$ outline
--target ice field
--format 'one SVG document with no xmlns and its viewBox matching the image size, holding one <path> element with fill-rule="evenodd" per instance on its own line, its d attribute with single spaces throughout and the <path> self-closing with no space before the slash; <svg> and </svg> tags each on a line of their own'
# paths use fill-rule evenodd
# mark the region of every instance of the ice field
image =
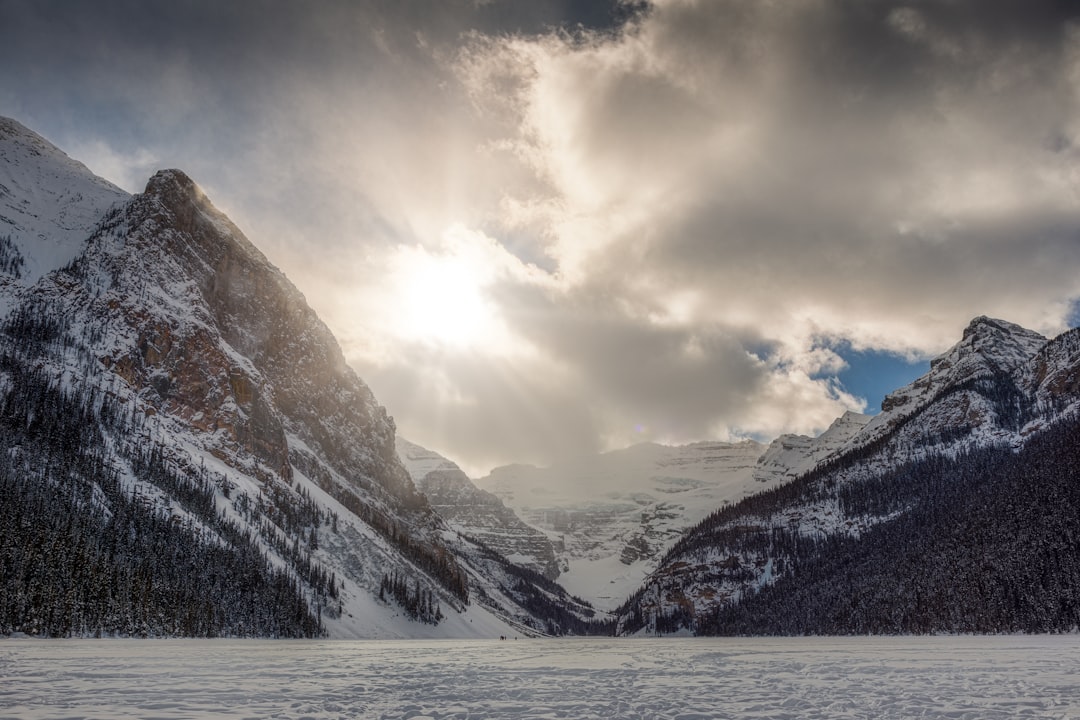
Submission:
<svg viewBox="0 0 1080 720">
<path fill-rule="evenodd" d="M 699 718 L 1080 718 L 1080 635 L 1042 636 L 859 638 L 404 641 L 71 640 L 0 639 L 0 718 L 36 719 L 85 718 L 386 718 L 650 718 L 687 720 Z"/>
</svg>

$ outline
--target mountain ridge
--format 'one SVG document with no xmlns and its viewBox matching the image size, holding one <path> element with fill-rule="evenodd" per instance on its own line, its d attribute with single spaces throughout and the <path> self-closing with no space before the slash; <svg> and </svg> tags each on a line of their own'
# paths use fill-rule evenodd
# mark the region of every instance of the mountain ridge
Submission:
<svg viewBox="0 0 1080 720">
<path fill-rule="evenodd" d="M 420 491 L 424 493 L 435 512 L 442 516 L 456 531 L 482 542 L 516 564 L 531 569 L 552 581 L 560 575 L 553 546 L 543 533 L 525 523 L 495 495 L 477 487 L 457 465 L 441 455 L 408 441 L 399 435 L 396 441 L 398 453 Z"/>
<path fill-rule="evenodd" d="M 72 234 L 75 256 L 38 277 L 13 278 L 1 287 L 3 322 L 0 351 L 7 369 L 0 379 L 11 442 L 23 441 L 47 472 L 38 480 L 18 464 L 18 445 L 8 455 L 13 491 L 0 510 L 9 521 L 31 524 L 6 537 L 0 551 L 26 570 L 9 578 L 8 597 L 25 598 L 30 583 L 43 576 L 86 589 L 104 575 L 114 577 L 105 609 L 90 596 L 76 608 L 61 604 L 52 592 L 0 608 L 0 632 L 19 630 L 35 634 L 330 634 L 335 637 L 490 636 L 511 632 L 562 634 L 592 612 L 490 549 L 456 534 L 432 510 L 396 456 L 394 422 L 346 362 L 334 337 L 296 289 L 182 171 L 164 169 L 150 178 L 143 193 L 113 201 L 111 188 L 29 130 L 0 137 L 0 157 L 20 159 L 19 167 L 4 166 L 23 183 L 6 185 L 4 199 L 39 217 L 33 201 L 65 186 L 99 189 L 98 215 Z M 75 566 L 52 568 L 27 540 L 46 530 L 26 509 L 54 490 L 98 500 L 66 507 L 89 534 L 63 538 L 75 556 L 116 545 L 114 517 L 128 517 L 149 543 L 133 555 L 110 553 L 89 579 Z M 243 601 L 213 578 L 253 572 L 295 621 L 277 622 L 272 607 L 245 615 Z M 87 433 L 60 424 L 81 439 L 69 447 L 19 430 L 41 416 L 42 407 L 64 406 L 86 421 Z M 132 573 L 151 560 L 150 542 L 174 544 L 171 563 L 140 585 L 148 595 L 132 594 Z M 10 242 L 31 264 L 40 239 L 24 232 Z M 178 598 L 168 582 L 202 590 L 203 599 Z M 216 546 L 221 568 L 188 560 Z M 184 621 L 196 601 L 210 604 L 197 622 Z M 143 596 L 138 613 L 129 605 Z"/>
<path fill-rule="evenodd" d="M 114 204 L 128 200 L 130 195 L 107 181 L 94 175 L 81 163 L 71 158 L 43 137 L 14 120 L 0 116 L 0 237 L 10 237 L 25 261 L 16 279 L 28 286 L 48 272 L 66 265 L 80 252 L 94 225 Z M 27 252 L 29 243 L 35 244 L 34 252 Z M 12 272 L 3 275 L 12 280 Z"/>
<path fill-rule="evenodd" d="M 783 626 L 798 632 L 859 632 L 860 625 L 843 625 L 870 616 L 856 613 L 834 623 L 820 614 L 816 623 L 773 625 L 770 613 L 794 611 L 779 588 L 786 588 L 809 604 L 828 606 L 829 578 L 810 573 L 832 572 L 855 593 L 866 591 L 843 569 L 845 560 L 865 551 L 880 559 L 887 555 L 882 539 L 895 536 L 910 518 L 931 518 L 965 504 L 978 483 L 963 474 L 983 462 L 1015 474 L 1018 468 L 992 453 L 1033 455 L 1028 446 L 1050 453 L 1041 437 L 1065 438 L 1080 409 L 1080 334 L 1074 329 L 1049 339 L 1010 323 L 980 317 L 973 320 L 959 342 L 937 358 L 923 377 L 889 395 L 885 410 L 822 463 L 787 483 L 715 512 L 689 531 L 674 545 L 644 585 L 618 610 L 621 633 L 682 631 L 756 633 Z M 987 626 L 945 617 L 938 608 L 912 614 L 892 631 L 970 631 Z M 874 591 L 906 598 L 903 584 L 917 581 L 880 566 Z M 906 538 L 904 547 L 922 547 L 947 533 L 947 525 L 929 521 L 926 538 Z M 950 476 L 965 477 L 967 493 L 944 493 Z M 1075 467 L 1077 446 L 1067 443 L 1062 467 Z M 881 562 L 907 568 L 921 567 L 916 559 L 903 557 Z M 948 564 L 933 566 L 934 583 L 946 582 Z M 1000 577 L 1011 583 L 1021 576 L 1010 570 Z M 863 607 L 874 618 L 880 603 Z M 988 492 L 1001 492 L 1001 484 L 987 483 Z M 1035 552 L 1030 546 L 1017 546 L 1018 554 Z M 1048 515 L 1069 523 L 1048 505 Z M 1001 620 L 1000 628 L 1016 629 L 1018 625 Z M 978 537 L 977 527 L 971 526 L 966 537 Z M 1051 629 L 1059 625 L 1027 625 L 1023 626 Z M 971 549 L 959 547 L 957 558 Z"/>
<path fill-rule="evenodd" d="M 769 444 L 704 442 L 675 447 L 647 443 L 546 468 L 508 465 L 473 483 L 453 462 L 398 438 L 394 421 L 345 360 L 336 339 L 299 292 L 180 169 L 158 171 L 140 194 L 129 196 L 15 121 L 0 119 L 0 557 L 0 634 L 67 635 L 423 637 L 669 632 L 975 631 L 1067 627 L 1071 573 L 1080 573 L 1067 540 L 1076 531 L 1070 478 L 1077 477 L 1076 417 L 1080 411 L 1080 329 L 1049 338 L 1002 320 L 977 316 L 922 377 L 888 395 L 874 418 L 847 412 L 816 438 L 786 435 Z M 992 621 L 972 620 L 973 604 L 944 587 L 956 561 L 975 562 L 979 542 L 1063 576 L 1026 595 L 1018 584 L 1030 578 L 1015 562 L 993 562 L 987 570 L 1013 593 L 1004 600 L 970 572 L 962 573 L 979 603 L 996 603 Z M 1025 518 L 1046 517 L 1049 530 L 1016 528 L 1007 508 L 1027 472 L 1036 480 L 1017 507 Z M 775 624 L 765 616 L 792 613 L 793 597 L 813 608 L 800 624 Z M 929 610 L 907 594 L 921 572 L 936 603 Z M 981 508 L 1014 533 L 998 533 L 963 518 Z M 890 626 L 890 597 L 903 598 L 917 609 Z M 865 600 L 840 606 L 835 589 L 842 586 Z M 946 600 L 967 609 L 949 614 Z"/>
</svg>

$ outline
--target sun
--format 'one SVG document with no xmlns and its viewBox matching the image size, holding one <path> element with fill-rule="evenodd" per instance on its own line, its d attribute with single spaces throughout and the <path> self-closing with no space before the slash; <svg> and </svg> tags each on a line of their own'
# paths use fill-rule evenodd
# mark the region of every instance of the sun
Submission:
<svg viewBox="0 0 1080 720">
<path fill-rule="evenodd" d="M 458 348 L 474 347 L 492 339 L 497 330 L 497 319 L 495 309 L 490 299 L 485 296 L 484 287 L 487 280 L 485 268 L 478 266 L 475 260 L 466 256 L 432 254 L 421 248 L 411 248 L 399 258 L 394 278 L 399 314 L 399 334 L 408 339 Z"/>
</svg>

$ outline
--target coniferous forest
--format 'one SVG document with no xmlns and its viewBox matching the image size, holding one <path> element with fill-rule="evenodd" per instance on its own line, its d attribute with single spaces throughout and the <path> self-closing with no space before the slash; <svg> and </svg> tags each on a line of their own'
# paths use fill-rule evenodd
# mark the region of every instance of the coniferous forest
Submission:
<svg viewBox="0 0 1080 720">
<path fill-rule="evenodd" d="M 35 635 L 259 636 L 300 637 L 321 635 L 320 620 L 311 613 L 296 575 L 272 566 L 251 536 L 215 509 L 213 488 L 206 477 L 176 471 L 160 461 L 152 444 L 126 445 L 123 453 L 131 467 L 150 474 L 200 525 L 163 511 L 152 498 L 124 489 L 114 457 L 108 457 L 106 433 L 132 437 L 136 420 L 108 397 L 65 392 L 41 372 L 28 369 L 25 359 L 7 352 L 0 357 L 0 366 L 10 385 L 0 409 L 0 634 L 19 632 Z"/>
<path fill-rule="evenodd" d="M 791 553 L 792 572 L 747 598 L 718 607 L 714 615 L 697 618 L 694 628 L 698 634 L 817 634 L 1067 632 L 1080 628 L 1080 475 L 1080 422 L 1076 418 L 1060 422 L 1031 440 L 1019 453 L 1003 447 L 976 450 L 954 459 L 933 458 L 895 470 L 875 480 L 839 488 L 841 501 L 852 513 L 884 514 L 898 508 L 911 508 L 895 520 L 877 525 L 858 537 L 790 538 L 783 544 Z"/>
</svg>

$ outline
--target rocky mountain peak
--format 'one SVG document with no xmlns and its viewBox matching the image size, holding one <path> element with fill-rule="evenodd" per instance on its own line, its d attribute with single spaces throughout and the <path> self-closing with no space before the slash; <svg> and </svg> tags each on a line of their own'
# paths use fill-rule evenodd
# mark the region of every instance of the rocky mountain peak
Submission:
<svg viewBox="0 0 1080 720">
<path fill-rule="evenodd" d="M 372 494 L 390 506 L 424 511 L 426 504 L 395 456 L 393 422 L 365 384 L 347 364 L 335 338 L 295 286 L 220 212 L 187 173 L 175 169 L 159 171 L 149 180 L 144 191 L 100 224 L 80 261 L 81 273 L 106 273 L 96 284 L 106 292 L 89 311 L 107 314 L 117 327 L 107 335 L 118 340 L 99 354 L 103 362 L 129 382 L 156 412 L 194 426 L 201 441 L 227 464 L 249 467 L 246 457 L 256 459 L 259 472 L 269 471 L 288 481 L 297 469 L 310 477 L 335 478 L 338 484 Z"/>
<path fill-rule="evenodd" d="M 143 199 L 160 204 L 170 216 L 171 223 L 179 230 L 194 235 L 196 240 L 215 239 L 219 236 L 225 236 L 231 243 L 215 243 L 215 247 L 203 247 L 203 251 L 214 255 L 222 249 L 216 246 L 235 246 L 261 264 L 277 272 L 261 252 L 256 249 L 226 215 L 217 209 L 199 185 L 180 169 L 164 169 L 157 172 L 149 179 L 142 195 Z"/>
<path fill-rule="evenodd" d="M 63 151 L 37 133 L 11 118 L 0 116 L 0 144 L 10 147 L 20 146 L 24 153 L 38 157 L 49 156 L 67 158 L 72 164 L 85 168 L 82 164 L 70 159 Z"/>
<path fill-rule="evenodd" d="M 1045 336 L 1012 323 L 983 316 L 979 316 L 972 320 L 964 331 L 960 343 L 943 358 L 953 354 L 962 356 L 976 353 L 985 361 L 995 363 L 1001 370 L 1010 371 L 1036 354 L 1048 340 Z"/>
<path fill-rule="evenodd" d="M 194 198 L 197 192 L 201 193 L 192 179 L 180 169 L 164 169 L 158 171 L 149 179 L 145 188 L 144 194 L 162 197 L 183 196 Z"/>
<path fill-rule="evenodd" d="M 983 315 L 981 315 L 972 319 L 963 332 L 962 339 L 966 340 L 970 337 L 981 334 L 985 335 L 991 333 L 1011 335 L 1029 335 L 1034 333 L 1017 324 Z"/>
<path fill-rule="evenodd" d="M 882 416 L 890 416 L 899 412 L 905 414 L 925 404 L 948 388 L 979 377 L 1011 372 L 1032 358 L 1047 343 L 1047 338 L 1038 333 L 1005 321 L 981 316 L 972 320 L 964 331 L 961 340 L 947 351 L 932 360 L 929 372 L 912 383 L 886 396 L 882 404 Z"/>
</svg>

